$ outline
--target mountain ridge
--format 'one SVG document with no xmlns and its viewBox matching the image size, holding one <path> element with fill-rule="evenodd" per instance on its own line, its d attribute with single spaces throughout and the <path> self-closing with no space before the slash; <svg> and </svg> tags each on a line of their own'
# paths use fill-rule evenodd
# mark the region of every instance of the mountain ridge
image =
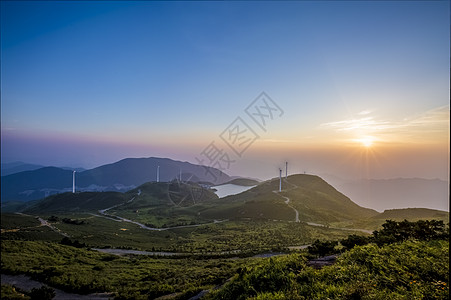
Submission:
<svg viewBox="0 0 451 300">
<path fill-rule="evenodd" d="M 158 165 L 160 167 L 160 181 L 169 181 L 179 177 L 181 172 L 182 180 L 187 180 L 199 182 L 209 182 L 220 184 L 231 180 L 230 176 L 218 169 L 165 158 L 148 157 L 150 158 L 126 158 L 113 163 L 104 165 L 88 170 L 76 173 L 76 188 L 80 191 L 127 191 L 149 181 L 156 181 Z M 2 190 L 1 191 L 1 198 L 2 202 L 9 201 L 27 201 L 39 199 L 57 193 L 72 191 L 72 170 L 65 170 L 61 168 L 53 167 L 45 167 L 35 170 L 22 172 L 4 176 L 1 177 Z"/>
</svg>

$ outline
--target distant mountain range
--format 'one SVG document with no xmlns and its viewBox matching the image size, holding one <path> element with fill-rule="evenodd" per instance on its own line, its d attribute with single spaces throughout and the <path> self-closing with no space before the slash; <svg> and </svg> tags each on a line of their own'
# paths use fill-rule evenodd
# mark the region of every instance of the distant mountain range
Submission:
<svg viewBox="0 0 451 300">
<path fill-rule="evenodd" d="M 4 176 L 21 172 L 26 171 L 36 170 L 37 169 L 45 167 L 41 165 L 31 164 L 20 162 L 12 162 L 10 163 L 1 163 L 1 176 Z"/>
<path fill-rule="evenodd" d="M 438 179 L 408 178 L 377 179 L 346 180 L 335 176 L 327 175 L 321 175 L 338 190 L 353 200 L 358 205 L 382 211 L 389 209 L 414 208 L 426 208 L 447 211 L 449 211 L 449 183 L 445 181 Z"/>
<path fill-rule="evenodd" d="M 35 170 L 46 167 L 47 166 L 32 164 L 26 163 L 18 161 L 17 162 L 3 163 L 1 163 L 1 176 L 4 176 L 22 172 Z M 68 167 L 61 167 L 61 169 L 72 170 L 76 170 L 78 173 L 86 170 L 82 168 L 75 168 L 75 169 Z"/>
<path fill-rule="evenodd" d="M 129 158 L 110 164 L 76 173 L 76 185 L 77 191 L 117 191 L 124 192 L 134 188 L 146 182 L 156 181 L 158 165 L 160 168 L 160 182 L 167 182 L 182 176 L 182 180 L 187 180 L 204 183 L 221 184 L 234 179 L 218 169 L 164 158 Z M 67 192 L 72 190 L 72 170 L 54 167 L 42 167 L 37 169 L 20 172 L 1 177 L 1 201 L 29 201 L 43 198 L 53 194 Z M 19 166 L 10 166 L 9 170 Z"/>
</svg>

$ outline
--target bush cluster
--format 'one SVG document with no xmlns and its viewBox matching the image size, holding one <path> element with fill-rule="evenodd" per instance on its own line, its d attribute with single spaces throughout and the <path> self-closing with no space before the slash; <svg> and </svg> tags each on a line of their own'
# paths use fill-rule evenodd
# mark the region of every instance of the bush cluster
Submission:
<svg viewBox="0 0 451 300">
<path fill-rule="evenodd" d="M 85 248 L 88 246 L 84 243 L 81 243 L 77 240 L 72 241 L 70 238 L 66 237 L 65 237 L 61 240 L 60 244 L 74 247 L 79 248 Z"/>
<path fill-rule="evenodd" d="M 380 231 L 369 237 L 354 235 L 340 241 L 342 253 L 335 264 L 317 270 L 309 267 L 304 256 L 299 254 L 267 260 L 251 268 L 240 268 L 233 280 L 222 288 L 209 294 L 207 299 L 319 299 L 449 299 L 449 227 L 437 220 L 410 222 L 405 220 L 400 222 L 388 220 Z M 309 255 L 322 256 L 336 253 L 338 242 L 317 240 L 308 249 Z"/>
<path fill-rule="evenodd" d="M 350 235 L 345 239 L 340 240 L 340 244 L 342 245 L 344 250 L 349 250 L 357 246 L 361 246 L 370 243 L 374 243 L 380 246 L 405 241 L 409 239 L 414 239 L 420 241 L 426 241 L 449 238 L 449 226 L 446 226 L 442 220 L 420 220 L 416 222 L 411 222 L 406 220 L 399 222 L 391 220 L 387 220 L 382 226 L 382 229 L 378 231 L 374 231 L 372 236 Z M 334 254 L 338 252 L 337 248 L 338 242 L 334 241 L 324 241 L 316 240 L 308 249 L 309 254 L 316 256 L 324 256 Z"/>
</svg>

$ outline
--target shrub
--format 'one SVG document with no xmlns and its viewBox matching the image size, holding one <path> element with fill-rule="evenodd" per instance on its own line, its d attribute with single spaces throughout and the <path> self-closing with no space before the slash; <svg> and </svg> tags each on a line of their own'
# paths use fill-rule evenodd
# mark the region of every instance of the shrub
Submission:
<svg viewBox="0 0 451 300">
<path fill-rule="evenodd" d="M 338 245 L 338 241 L 322 241 L 316 240 L 312 245 L 308 247 L 308 251 L 311 255 L 322 256 L 330 255 L 335 253 L 334 248 Z"/>
<path fill-rule="evenodd" d="M 46 286 L 43 286 L 39 288 L 33 288 L 29 294 L 32 300 L 50 300 L 54 298 L 56 294 L 54 290 L 54 289 L 51 288 Z"/>
<path fill-rule="evenodd" d="M 84 248 L 88 246 L 84 243 L 81 243 L 77 240 L 72 241 L 70 238 L 66 237 L 65 237 L 61 240 L 60 244 L 74 247 L 79 248 Z"/>
<path fill-rule="evenodd" d="M 383 229 L 373 232 L 375 242 L 379 245 L 389 244 L 395 242 L 401 242 L 411 238 L 419 240 L 431 240 L 449 238 L 449 224 L 447 229 L 444 223 L 442 220 L 420 220 L 416 222 L 410 222 L 406 220 L 399 222 L 391 220 L 387 220 L 383 225 Z"/>
<path fill-rule="evenodd" d="M 340 241 L 341 244 L 348 250 L 349 250 L 355 247 L 355 246 L 359 246 L 367 244 L 370 242 L 370 239 L 367 237 L 359 235 L 356 235 L 352 234 L 354 235 L 349 235 L 348 238 L 345 239 Z"/>
</svg>

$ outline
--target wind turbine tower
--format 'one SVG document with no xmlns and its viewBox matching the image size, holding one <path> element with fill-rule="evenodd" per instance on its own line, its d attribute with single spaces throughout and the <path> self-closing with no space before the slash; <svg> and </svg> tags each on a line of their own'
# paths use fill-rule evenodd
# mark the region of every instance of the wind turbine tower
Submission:
<svg viewBox="0 0 451 300">
<path fill-rule="evenodd" d="M 156 182 L 159 182 L 160 168 L 160 166 L 157 166 L 157 175 Z"/>
<path fill-rule="evenodd" d="M 75 175 L 76 171 L 74 169 L 73 174 L 73 184 L 72 193 L 75 193 Z"/>
<path fill-rule="evenodd" d="M 282 169 L 279 168 L 279 192 L 281 192 L 281 181 L 282 183 L 281 179 L 282 173 Z"/>
<path fill-rule="evenodd" d="M 287 174 L 288 162 L 286 162 L 286 180 L 287 178 Z"/>
</svg>

